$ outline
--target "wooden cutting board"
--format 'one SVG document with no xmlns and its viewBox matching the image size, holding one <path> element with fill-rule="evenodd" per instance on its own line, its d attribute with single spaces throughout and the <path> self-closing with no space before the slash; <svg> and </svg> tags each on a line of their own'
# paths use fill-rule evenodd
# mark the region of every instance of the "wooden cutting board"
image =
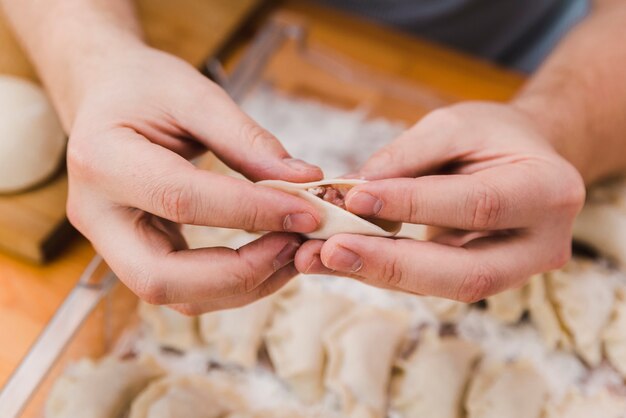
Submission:
<svg viewBox="0 0 626 418">
<path fill-rule="evenodd" d="M 136 6 L 149 43 L 160 49 L 170 52 L 197 66 L 208 56 L 218 50 L 230 36 L 255 10 L 261 2 L 260 0 L 181 0 L 177 1 L 163 0 L 139 0 Z M 62 171 L 49 182 L 41 187 L 17 195 L 0 195 L 0 251 L 8 252 L 37 263 L 43 263 L 58 253 L 71 238 L 74 231 L 65 216 L 65 204 L 67 196 L 67 175 Z M 9 74 L 27 78 L 37 82 L 36 73 L 14 38 L 0 12 L 0 74 Z"/>
</svg>

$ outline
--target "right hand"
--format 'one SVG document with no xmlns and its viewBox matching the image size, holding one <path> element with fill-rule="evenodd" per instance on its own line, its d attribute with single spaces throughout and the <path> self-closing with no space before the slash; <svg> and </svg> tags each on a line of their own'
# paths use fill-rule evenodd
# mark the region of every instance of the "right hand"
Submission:
<svg viewBox="0 0 626 418">
<path fill-rule="evenodd" d="M 155 304 L 167 304 L 188 315 L 247 304 L 278 289 L 297 273 L 292 261 L 301 241 L 296 233 L 311 232 L 319 226 L 319 215 L 309 203 L 296 197 L 242 180 L 197 169 L 187 160 L 208 148 L 228 165 L 251 180 L 274 179 L 302 182 L 318 180 L 323 176 L 319 168 L 291 158 L 276 138 L 260 127 L 239 109 L 226 93 L 186 63 L 163 52 L 143 47 L 126 50 L 118 60 L 108 60 L 96 68 L 90 68 L 90 79 L 78 103 L 68 147 L 69 195 L 67 207 L 69 219 L 91 242 L 125 284 L 145 301 Z M 222 248 L 188 249 L 178 224 L 206 225 L 258 231 L 275 231 L 237 250 Z"/>
</svg>

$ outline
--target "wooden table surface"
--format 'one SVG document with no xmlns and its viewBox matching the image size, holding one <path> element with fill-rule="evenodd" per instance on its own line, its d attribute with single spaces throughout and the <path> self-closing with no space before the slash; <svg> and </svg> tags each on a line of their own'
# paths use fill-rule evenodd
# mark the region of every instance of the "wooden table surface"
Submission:
<svg viewBox="0 0 626 418">
<path fill-rule="evenodd" d="M 373 68 L 428 87 L 452 101 L 468 99 L 507 100 L 524 81 L 521 76 L 431 44 L 336 13 L 296 1 L 282 7 L 307 17 L 311 30 L 311 36 L 341 53 Z M 79 238 L 56 260 L 43 267 L 31 265 L 7 255 L 0 254 L 0 386 L 4 383 L 44 326 L 73 286 L 94 253 L 86 239 Z M 234 30 L 258 5 L 257 0 L 145 0 L 138 2 L 140 14 L 150 42 L 197 65 L 209 54 L 217 49 Z M 5 24 L 0 19 L 0 72 L 36 78 L 34 71 L 12 38 Z"/>
</svg>

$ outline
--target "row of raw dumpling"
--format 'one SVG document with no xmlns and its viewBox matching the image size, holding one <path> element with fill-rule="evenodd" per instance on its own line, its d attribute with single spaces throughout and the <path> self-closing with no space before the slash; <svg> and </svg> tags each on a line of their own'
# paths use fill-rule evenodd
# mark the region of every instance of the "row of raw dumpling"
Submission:
<svg viewBox="0 0 626 418">
<path fill-rule="evenodd" d="M 282 405 L 278 407 L 260 407 L 249 402 L 245 389 L 246 384 L 244 376 L 216 370 L 206 374 L 168 375 L 151 357 L 142 357 L 124 360 L 110 356 L 97 361 L 84 359 L 69 367 L 62 376 L 57 379 L 52 388 L 45 407 L 45 418 L 182 418 L 310 418 L 321 417 L 320 413 Z"/>
<path fill-rule="evenodd" d="M 517 323 L 524 312 L 528 311 L 533 324 L 540 332 L 548 348 L 553 349 L 561 349 L 576 353 L 591 367 L 599 366 L 604 357 L 626 380 L 626 283 L 623 273 L 610 269 L 599 263 L 588 260 L 575 258 L 563 269 L 532 277 L 527 286 L 500 294 L 488 299 L 488 309 L 492 315 L 508 323 Z"/>
</svg>

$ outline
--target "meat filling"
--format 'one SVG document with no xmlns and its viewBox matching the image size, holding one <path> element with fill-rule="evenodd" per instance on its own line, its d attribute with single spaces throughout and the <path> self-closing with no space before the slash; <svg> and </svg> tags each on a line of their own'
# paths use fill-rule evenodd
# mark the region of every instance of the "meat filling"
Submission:
<svg viewBox="0 0 626 418">
<path fill-rule="evenodd" d="M 330 203 L 343 209 L 346 209 L 345 198 L 348 192 L 352 186 L 348 185 L 324 185 L 322 186 L 318 186 L 307 189 L 307 193 L 308 192 Z"/>
</svg>

